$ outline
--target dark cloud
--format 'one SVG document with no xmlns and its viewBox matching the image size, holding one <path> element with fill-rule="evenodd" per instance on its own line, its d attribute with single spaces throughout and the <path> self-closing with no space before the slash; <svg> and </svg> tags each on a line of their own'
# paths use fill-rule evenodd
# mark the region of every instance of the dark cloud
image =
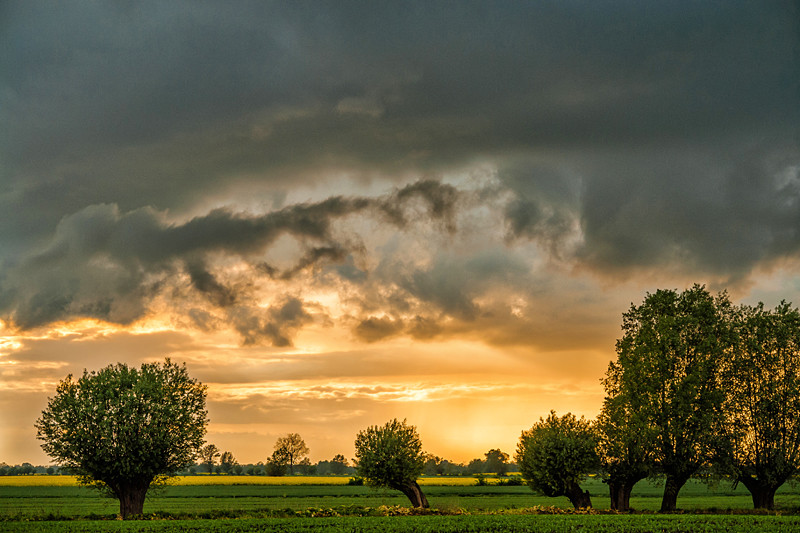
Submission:
<svg viewBox="0 0 800 533">
<path fill-rule="evenodd" d="M 143 316 L 151 299 L 170 285 L 185 271 L 192 287 L 216 307 L 227 309 L 234 327 L 248 344 L 267 340 L 282 347 L 291 344 L 285 329 L 296 330 L 308 318 L 299 299 L 290 299 L 281 306 L 261 313 L 239 301 L 246 298 L 252 283 L 226 284 L 209 268 L 209 261 L 220 255 L 233 255 L 253 265 L 253 270 L 284 281 L 321 262 L 344 262 L 349 253 L 362 251 L 363 246 L 353 239 L 337 242 L 330 228 L 334 221 L 354 214 L 370 212 L 376 217 L 391 212 L 395 226 L 401 230 L 408 222 L 407 208 L 415 210 L 417 200 L 427 207 L 425 218 L 452 227 L 452 214 L 460 195 L 450 186 L 423 180 L 381 197 L 332 197 L 320 202 L 294 205 L 262 215 L 249 215 L 225 209 L 217 209 L 182 223 L 170 223 L 163 214 L 149 207 L 122 214 L 116 205 L 91 206 L 61 220 L 51 241 L 44 249 L 7 266 L 0 284 L 0 306 L 7 320 L 24 329 L 71 318 L 90 317 L 126 324 Z M 321 242 L 324 246 L 312 246 L 296 260 L 295 265 L 280 274 L 260 259 L 277 239 L 285 234 L 302 242 Z M 192 311 L 192 320 L 205 330 L 212 322 L 205 314 Z"/>
<path fill-rule="evenodd" d="M 236 331 L 240 334 L 245 345 L 268 342 L 274 346 L 279 347 L 292 346 L 292 336 L 295 331 L 313 320 L 312 315 L 307 312 L 302 301 L 294 297 L 288 297 L 282 302 L 266 310 L 243 307 L 235 307 L 228 310 L 227 315 Z"/>
<path fill-rule="evenodd" d="M 800 54 L 797 4 L 788 0 L 769 3 L 632 2 L 485 3 L 242 2 L 231 8 L 214 2 L 53 5 L 4 1 L 0 20 L 0 313 L 23 329 L 74 317 L 95 317 L 126 325 L 145 315 L 153 299 L 170 291 L 187 299 L 185 315 L 202 330 L 230 321 L 247 342 L 287 343 L 309 313 L 299 295 L 294 314 L 278 306 L 260 311 L 250 298 L 255 278 L 278 285 L 305 277 L 354 285 L 363 338 L 378 338 L 387 324 L 368 322 L 383 315 L 405 333 L 422 339 L 440 335 L 447 319 L 466 322 L 485 319 L 487 295 L 504 286 L 529 296 L 545 280 L 518 266 L 515 250 L 533 245 L 537 268 L 552 258 L 571 268 L 625 280 L 641 270 L 693 273 L 736 281 L 776 260 L 797 255 L 800 94 Z M 416 262 L 392 257 L 391 245 L 369 250 L 363 237 L 336 233 L 338 222 L 360 215 L 374 225 L 405 229 L 420 223 L 432 225 L 455 244 Z M 284 236 L 296 240 L 299 251 L 286 263 L 268 255 Z M 469 214 L 490 210 L 503 228 L 474 226 Z M 387 195 L 342 194 L 340 187 L 369 188 L 395 189 Z M 484 165 L 497 175 L 476 185 L 464 177 Z M 248 264 L 239 278 L 224 271 L 222 259 Z M 186 293 L 200 293 L 213 309 L 204 309 Z M 464 207 L 467 187 L 482 199 Z M 473 240 L 459 233 L 466 223 Z"/>
<path fill-rule="evenodd" d="M 676 150 L 668 148 L 592 162 L 595 178 L 586 180 L 581 212 L 584 241 L 577 258 L 598 271 L 621 277 L 637 269 L 661 269 L 704 274 L 734 282 L 761 266 L 800 252 L 800 238 L 795 230 L 800 222 L 798 181 L 800 177 L 800 149 L 777 142 L 768 146 L 744 148 L 721 161 L 715 152 L 695 149 L 695 157 L 688 159 Z"/>
<path fill-rule="evenodd" d="M 404 326 L 402 320 L 396 320 L 386 317 L 370 317 L 361 321 L 354 329 L 355 335 L 361 340 L 369 343 L 379 341 L 392 336 L 396 335 L 402 331 Z"/>
</svg>

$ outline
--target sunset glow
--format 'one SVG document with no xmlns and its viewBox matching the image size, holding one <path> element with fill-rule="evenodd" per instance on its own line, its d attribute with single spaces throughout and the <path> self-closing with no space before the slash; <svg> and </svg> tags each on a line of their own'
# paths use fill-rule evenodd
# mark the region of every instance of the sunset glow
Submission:
<svg viewBox="0 0 800 533">
<path fill-rule="evenodd" d="M 595 417 L 603 401 L 602 377 L 615 352 L 622 314 L 649 291 L 703 284 L 713 291 L 727 290 L 735 302 L 800 303 L 800 189 L 798 13 L 794 4 L 710 3 L 395 3 L 287 2 L 232 5 L 216 2 L 58 3 L 10 1 L 0 11 L 0 462 L 48 464 L 32 425 L 61 379 L 122 361 L 131 365 L 168 358 L 186 363 L 190 375 L 208 386 L 209 440 L 244 464 L 267 460 L 276 438 L 292 431 L 304 437 L 314 462 L 352 453 L 356 432 L 396 417 L 417 426 L 427 452 L 465 463 L 495 447 L 513 455 L 519 434 L 551 410 Z"/>
</svg>

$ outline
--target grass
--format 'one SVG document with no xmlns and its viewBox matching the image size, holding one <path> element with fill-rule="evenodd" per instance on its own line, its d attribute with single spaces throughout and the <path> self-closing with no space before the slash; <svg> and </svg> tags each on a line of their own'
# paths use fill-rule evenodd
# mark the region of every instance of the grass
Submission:
<svg viewBox="0 0 800 533">
<path fill-rule="evenodd" d="M 487 532 L 515 532 L 560 533 L 587 531 L 603 533 L 642 533 L 646 532 L 681 533 L 701 531 L 706 533 L 755 531 L 767 533 L 800 530 L 800 518 L 781 516 L 719 516 L 685 515 L 681 516 L 623 515 L 598 516 L 594 515 L 548 515 L 532 516 L 510 515 L 475 515 L 469 516 L 419 516 L 292 518 L 221 520 L 131 521 L 83 521 L 39 523 L 25 522 L 3 523 L 3 530 L 12 533 L 72 533 L 95 532 L 146 533 L 155 532 L 244 533 L 268 531 L 279 531 L 288 533 L 314 531 L 378 533 L 410 532 L 423 533 Z"/>
<path fill-rule="evenodd" d="M 196 476 L 177 479 L 170 485 L 150 495 L 145 505 L 145 515 L 152 520 L 124 522 L 114 521 L 119 509 L 118 502 L 76 484 L 74 478 L 67 476 L 0 477 L 0 531 L 78 532 L 83 531 L 199 531 L 233 532 L 244 531 L 378 531 L 385 533 L 396 531 L 606 531 L 610 532 L 633 531 L 775 531 L 800 530 L 800 489 L 786 484 L 775 497 L 780 513 L 753 515 L 750 495 L 741 485 L 735 489 L 725 482 L 711 488 L 694 479 L 684 487 L 678 500 L 678 506 L 691 514 L 657 516 L 663 483 L 644 481 L 636 485 L 631 503 L 641 513 L 633 515 L 608 514 L 607 487 L 597 478 L 587 479 L 583 486 L 591 492 L 596 512 L 576 516 L 566 498 L 548 498 L 535 494 L 526 486 L 477 485 L 475 478 L 422 478 L 421 483 L 435 513 L 443 516 L 382 516 L 409 514 L 408 500 L 399 492 L 347 485 L 348 477 L 324 477 Z"/>
</svg>

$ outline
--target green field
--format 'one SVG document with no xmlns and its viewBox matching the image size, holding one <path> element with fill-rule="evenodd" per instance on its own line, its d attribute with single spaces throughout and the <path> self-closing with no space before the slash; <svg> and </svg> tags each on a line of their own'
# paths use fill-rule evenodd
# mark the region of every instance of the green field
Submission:
<svg viewBox="0 0 800 533">
<path fill-rule="evenodd" d="M 800 531 L 800 487 L 784 486 L 775 499 L 781 516 L 744 514 L 752 507 L 749 493 L 741 486 L 734 490 L 727 482 L 712 488 L 693 480 L 682 490 L 678 505 L 689 514 L 664 516 L 652 514 L 660 507 L 662 484 L 644 481 L 638 484 L 631 500 L 633 508 L 642 513 L 633 515 L 594 514 L 590 515 L 562 514 L 571 512 L 567 498 L 549 498 L 537 495 L 525 486 L 477 485 L 473 478 L 423 478 L 424 490 L 437 516 L 409 516 L 408 500 L 399 492 L 346 485 L 347 478 L 304 478 L 202 477 L 181 479 L 150 496 L 145 505 L 145 520 L 124 523 L 114 520 L 118 512 L 118 503 L 92 490 L 74 485 L 74 481 L 64 476 L 0 477 L 0 530 L 5 531 L 260 531 L 265 530 L 306 531 L 319 528 L 342 531 L 572 531 L 582 528 L 595 531 Z M 588 479 L 584 485 L 590 490 L 595 508 L 601 512 L 609 506 L 606 486 L 599 479 Z"/>
<path fill-rule="evenodd" d="M 674 533 L 717 533 L 737 531 L 766 533 L 796 531 L 800 530 L 800 518 L 792 516 L 762 516 L 677 515 L 662 516 L 644 515 L 570 516 L 548 515 L 472 515 L 466 516 L 356 517 L 265 519 L 146 521 L 101 521 L 39 522 L 8 522 L 0 524 L 6 532 L 49 533 L 118 532 L 125 533 L 176 533 L 180 532 L 217 533 L 240 533 L 278 531 L 289 533 L 315 531 L 377 533 L 411 532 L 422 533 L 500 532 L 563 533 L 582 531 L 605 533 L 640 533 L 651 532 Z"/>
</svg>

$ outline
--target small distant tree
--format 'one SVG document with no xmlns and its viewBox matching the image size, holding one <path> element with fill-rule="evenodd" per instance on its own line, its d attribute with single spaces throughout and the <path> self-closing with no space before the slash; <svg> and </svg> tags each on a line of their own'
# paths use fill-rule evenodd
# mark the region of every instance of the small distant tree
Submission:
<svg viewBox="0 0 800 533">
<path fill-rule="evenodd" d="M 344 474 L 347 470 L 348 465 L 348 461 L 343 454 L 336 454 L 329 463 L 330 472 L 333 474 L 338 475 Z"/>
<path fill-rule="evenodd" d="M 730 443 L 729 455 L 734 480 L 743 484 L 750 491 L 755 508 L 773 509 L 775 491 L 798 471 L 800 464 L 800 311 L 783 302 L 772 311 L 764 309 L 763 303 L 754 307 L 744 306 L 739 310 L 737 344 L 730 357 L 726 358 L 722 373 L 726 397 L 725 404 L 726 422 Z"/>
<path fill-rule="evenodd" d="M 237 463 L 232 453 L 228 451 L 222 453 L 220 461 L 220 468 L 223 473 L 229 474 Z"/>
<path fill-rule="evenodd" d="M 300 464 L 310 451 L 298 433 L 291 433 L 277 439 L 271 461 L 289 468 L 290 475 L 294 473 L 294 466 Z"/>
<path fill-rule="evenodd" d="M 202 465 L 206 468 L 207 472 L 212 473 L 218 457 L 220 457 L 220 451 L 216 445 L 212 444 L 207 444 L 201 448 L 198 457 Z"/>
<path fill-rule="evenodd" d="M 163 363 L 146 363 L 139 369 L 122 364 L 111 365 L 97 372 L 84 371 L 83 376 L 76 380 L 70 375 L 58 384 L 55 395 L 49 399 L 47 407 L 35 424 L 38 438 L 43 441 L 42 448 L 61 465 L 76 473 L 80 483 L 97 488 L 117 498 L 120 503 L 120 513 L 123 518 L 142 514 L 147 491 L 154 485 L 158 485 L 192 463 L 203 443 L 207 418 L 205 407 L 206 387 L 189 377 L 185 366 L 178 366 L 168 359 Z"/>
<path fill-rule="evenodd" d="M 436 456 L 432 454 L 425 454 L 425 462 L 424 466 L 423 471 L 426 475 L 442 475 L 444 472 L 444 460 L 440 457 Z"/>
<path fill-rule="evenodd" d="M 566 496 L 576 509 L 592 507 L 589 491 L 583 491 L 579 484 L 587 475 L 598 467 L 599 462 L 596 451 L 598 436 L 591 424 L 582 417 L 578 419 L 569 413 L 559 418 L 552 410 L 546 420 L 542 419 L 529 430 L 523 431 L 518 444 L 516 459 L 523 477 L 531 488 L 551 497 Z"/>
<path fill-rule="evenodd" d="M 285 475 L 286 471 L 286 466 L 282 463 L 276 462 L 274 456 L 267 460 L 264 466 L 264 469 L 267 476 L 279 477 Z"/>
<path fill-rule="evenodd" d="M 477 458 L 471 460 L 468 464 L 466 468 L 469 474 L 477 474 L 481 473 L 486 472 L 486 465 L 484 460 Z"/>
<path fill-rule="evenodd" d="M 508 463 L 509 455 L 506 453 L 498 449 L 490 449 L 485 455 L 486 458 L 485 463 L 485 470 L 488 472 L 492 472 L 500 476 L 505 476 L 508 471 L 509 466 Z"/>
<path fill-rule="evenodd" d="M 429 504 L 416 480 L 422 472 L 425 464 L 425 455 L 422 450 L 422 444 L 415 427 L 407 424 L 405 420 L 401 421 L 394 419 L 383 426 L 372 426 L 358 433 L 355 443 L 355 451 L 358 473 L 371 487 L 385 487 L 400 491 L 408 497 L 414 507 L 428 508 Z"/>
</svg>

